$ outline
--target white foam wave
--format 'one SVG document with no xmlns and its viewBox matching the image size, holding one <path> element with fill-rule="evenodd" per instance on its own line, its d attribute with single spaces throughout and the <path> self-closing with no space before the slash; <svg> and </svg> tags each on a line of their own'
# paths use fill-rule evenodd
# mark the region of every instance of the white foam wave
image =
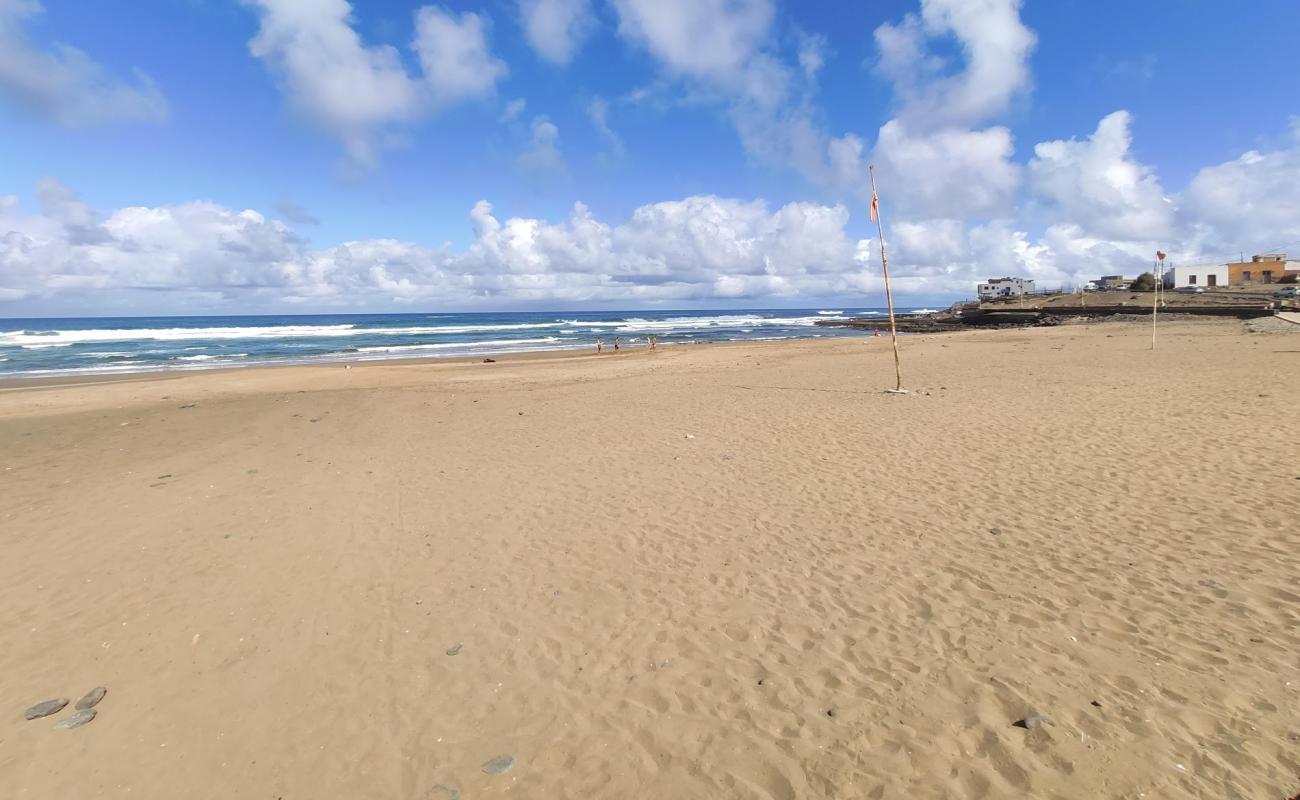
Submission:
<svg viewBox="0 0 1300 800">
<path fill-rule="evenodd" d="M 349 324 L 327 325 L 290 325 L 184 328 L 57 330 L 49 331 L 0 331 L 0 345 L 19 346 L 34 349 L 84 343 L 143 341 L 207 340 L 368 336 L 450 335 L 499 331 L 555 328 L 558 323 L 520 323 L 504 324 L 392 327 L 367 328 Z"/>
<path fill-rule="evenodd" d="M 839 315 L 843 314 L 843 310 L 821 310 L 817 312 L 820 315 Z"/>
<path fill-rule="evenodd" d="M 195 362 L 202 361 L 207 361 L 219 359 L 230 359 L 247 357 L 248 353 L 232 353 L 230 354 L 221 354 L 217 355 L 209 354 L 205 354 L 186 356 L 179 356 L 174 360 L 183 361 L 191 361 Z"/>
<path fill-rule="evenodd" d="M 558 337 L 545 337 L 533 339 L 502 339 L 473 342 L 459 342 L 416 344 L 360 347 L 356 349 L 359 353 L 382 352 L 407 352 L 427 350 L 472 349 L 508 347 L 519 345 L 532 345 L 547 344 L 566 341 Z"/>
</svg>

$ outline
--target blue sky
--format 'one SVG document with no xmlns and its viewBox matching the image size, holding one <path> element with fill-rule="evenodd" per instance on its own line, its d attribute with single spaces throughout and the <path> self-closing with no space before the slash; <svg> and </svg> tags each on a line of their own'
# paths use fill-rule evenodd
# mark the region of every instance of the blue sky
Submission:
<svg viewBox="0 0 1300 800">
<path fill-rule="evenodd" d="M 987 0 L 793 4 L 756 0 L 515 0 L 483 4 L 309 0 L 145 0 L 121 4 L 0 1 L 0 315 L 495 307 L 801 305 L 842 298 L 873 304 L 880 291 L 874 231 L 866 219 L 865 165 L 876 163 L 901 293 L 927 303 L 960 297 L 987 274 L 1026 274 L 1064 285 L 1103 271 L 1135 272 L 1158 245 L 1185 262 L 1300 241 L 1297 68 L 1290 57 L 1300 6 L 1279 0 L 1240 4 L 1228 15 L 1207 0 L 1149 3 Z"/>
</svg>

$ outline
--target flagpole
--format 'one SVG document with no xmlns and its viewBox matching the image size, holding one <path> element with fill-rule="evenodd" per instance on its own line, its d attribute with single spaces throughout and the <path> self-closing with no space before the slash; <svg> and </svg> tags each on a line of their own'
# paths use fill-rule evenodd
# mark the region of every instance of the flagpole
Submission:
<svg viewBox="0 0 1300 800">
<path fill-rule="evenodd" d="M 887 302 L 892 344 L 896 370 L 896 387 L 892 390 L 886 390 L 892 393 L 906 393 L 902 386 L 901 373 L 901 364 L 898 345 L 891 285 L 887 261 L 882 216 L 879 209 L 879 203 L 873 165 L 870 165 L 869 171 L 872 187 L 871 216 L 877 224 Z"/>
<path fill-rule="evenodd" d="M 1159 259 L 1153 266 L 1153 271 L 1155 274 L 1155 284 L 1153 288 L 1152 327 L 1152 335 L 1151 350 L 1155 351 L 1156 343 L 1156 327 L 1158 303 L 1163 273 L 1163 259 Z"/>
</svg>

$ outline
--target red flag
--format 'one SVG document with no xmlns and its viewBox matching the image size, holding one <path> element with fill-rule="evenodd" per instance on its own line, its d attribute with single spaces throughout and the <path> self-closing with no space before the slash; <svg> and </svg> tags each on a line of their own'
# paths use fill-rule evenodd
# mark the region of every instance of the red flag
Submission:
<svg viewBox="0 0 1300 800">
<path fill-rule="evenodd" d="M 1159 251 L 1158 250 L 1156 254 L 1158 260 L 1162 261 L 1166 258 L 1166 254 L 1163 252 Z"/>
<path fill-rule="evenodd" d="M 874 189 L 870 205 L 870 219 L 873 223 L 878 221 L 879 212 L 878 208 L 879 204 L 878 197 Z"/>
</svg>

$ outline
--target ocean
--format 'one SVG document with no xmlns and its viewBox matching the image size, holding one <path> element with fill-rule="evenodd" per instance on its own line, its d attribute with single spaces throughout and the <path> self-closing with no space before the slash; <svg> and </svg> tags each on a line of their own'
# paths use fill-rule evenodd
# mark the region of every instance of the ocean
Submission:
<svg viewBox="0 0 1300 800">
<path fill-rule="evenodd" d="M 863 334 L 850 328 L 816 327 L 817 320 L 884 314 L 879 308 L 686 311 L 438 313 L 86 318 L 0 319 L 0 378 L 122 373 L 298 363 L 349 362 L 418 357 L 494 356 L 537 351 L 594 349 L 597 336 L 610 347 L 615 336 L 629 349 L 645 346 L 648 336 L 656 335 L 661 346 Z M 901 313 L 919 313 L 930 309 L 904 309 Z"/>
</svg>

